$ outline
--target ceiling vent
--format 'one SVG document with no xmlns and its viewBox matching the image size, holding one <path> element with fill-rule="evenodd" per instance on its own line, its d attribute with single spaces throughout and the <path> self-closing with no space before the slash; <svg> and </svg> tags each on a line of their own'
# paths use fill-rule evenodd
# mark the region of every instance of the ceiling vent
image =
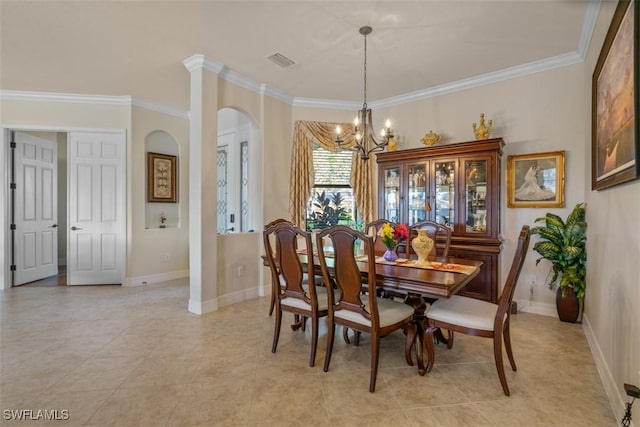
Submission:
<svg viewBox="0 0 640 427">
<path fill-rule="evenodd" d="M 296 64 L 295 63 L 295 62 L 281 53 L 277 52 L 267 57 L 269 60 L 283 68 L 288 68 Z"/>
</svg>

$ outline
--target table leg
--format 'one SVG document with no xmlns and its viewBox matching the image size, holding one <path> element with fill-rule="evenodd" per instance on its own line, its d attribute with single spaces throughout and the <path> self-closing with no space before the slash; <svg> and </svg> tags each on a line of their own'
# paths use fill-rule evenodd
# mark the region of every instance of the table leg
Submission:
<svg viewBox="0 0 640 427">
<path fill-rule="evenodd" d="M 425 345 L 424 340 L 425 326 L 426 318 L 424 314 L 426 309 L 426 304 L 421 295 L 409 293 L 405 301 L 405 303 L 413 307 L 414 311 L 413 321 L 415 329 L 407 334 L 407 341 L 405 347 L 405 357 L 409 365 L 413 367 L 413 362 L 411 356 L 411 349 L 415 344 L 419 374 L 423 375 L 430 370 L 425 367 L 423 350 Z M 429 352 L 429 343 L 427 343 L 428 355 L 432 361 L 433 356 Z M 431 342 L 431 352 L 433 352 L 433 342 Z M 432 335 L 429 339 L 433 340 Z"/>
</svg>

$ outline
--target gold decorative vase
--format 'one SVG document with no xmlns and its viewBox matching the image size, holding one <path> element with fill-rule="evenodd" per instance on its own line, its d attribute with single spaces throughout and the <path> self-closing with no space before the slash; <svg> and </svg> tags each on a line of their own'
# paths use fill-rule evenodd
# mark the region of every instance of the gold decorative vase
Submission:
<svg viewBox="0 0 640 427">
<path fill-rule="evenodd" d="M 428 257 L 434 246 L 434 241 L 429 237 L 427 233 L 427 229 L 418 229 L 418 236 L 411 241 L 411 245 L 418 258 L 415 265 L 418 266 L 429 266 Z"/>
</svg>

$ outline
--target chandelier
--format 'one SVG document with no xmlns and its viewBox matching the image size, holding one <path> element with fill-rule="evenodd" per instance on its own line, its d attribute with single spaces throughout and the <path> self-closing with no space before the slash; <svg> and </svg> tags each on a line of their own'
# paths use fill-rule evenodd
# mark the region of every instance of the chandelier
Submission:
<svg viewBox="0 0 640 427">
<path fill-rule="evenodd" d="M 358 111 L 357 116 L 354 120 L 354 129 L 353 133 L 354 145 L 344 146 L 345 142 L 342 136 L 343 130 L 339 124 L 336 128 L 336 144 L 342 148 L 361 153 L 360 156 L 363 161 L 368 160 L 371 153 L 381 151 L 388 145 L 390 140 L 394 137 L 391 127 L 391 121 L 387 119 L 385 125 L 380 134 L 381 140 L 376 140 L 373 130 L 371 109 L 367 106 L 367 35 L 371 34 L 372 30 L 371 26 L 364 26 L 359 29 L 360 34 L 364 35 L 364 100 L 362 109 Z"/>
</svg>

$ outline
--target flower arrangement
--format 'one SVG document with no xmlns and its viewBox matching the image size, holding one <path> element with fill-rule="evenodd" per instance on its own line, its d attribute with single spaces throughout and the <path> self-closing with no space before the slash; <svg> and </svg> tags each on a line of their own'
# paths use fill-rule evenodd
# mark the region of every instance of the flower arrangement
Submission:
<svg viewBox="0 0 640 427">
<path fill-rule="evenodd" d="M 388 223 L 386 223 L 382 226 L 380 234 L 382 239 L 383 244 L 388 248 L 393 249 L 397 247 L 400 243 L 408 238 L 408 227 L 404 224 L 399 224 L 394 228 Z"/>
</svg>

